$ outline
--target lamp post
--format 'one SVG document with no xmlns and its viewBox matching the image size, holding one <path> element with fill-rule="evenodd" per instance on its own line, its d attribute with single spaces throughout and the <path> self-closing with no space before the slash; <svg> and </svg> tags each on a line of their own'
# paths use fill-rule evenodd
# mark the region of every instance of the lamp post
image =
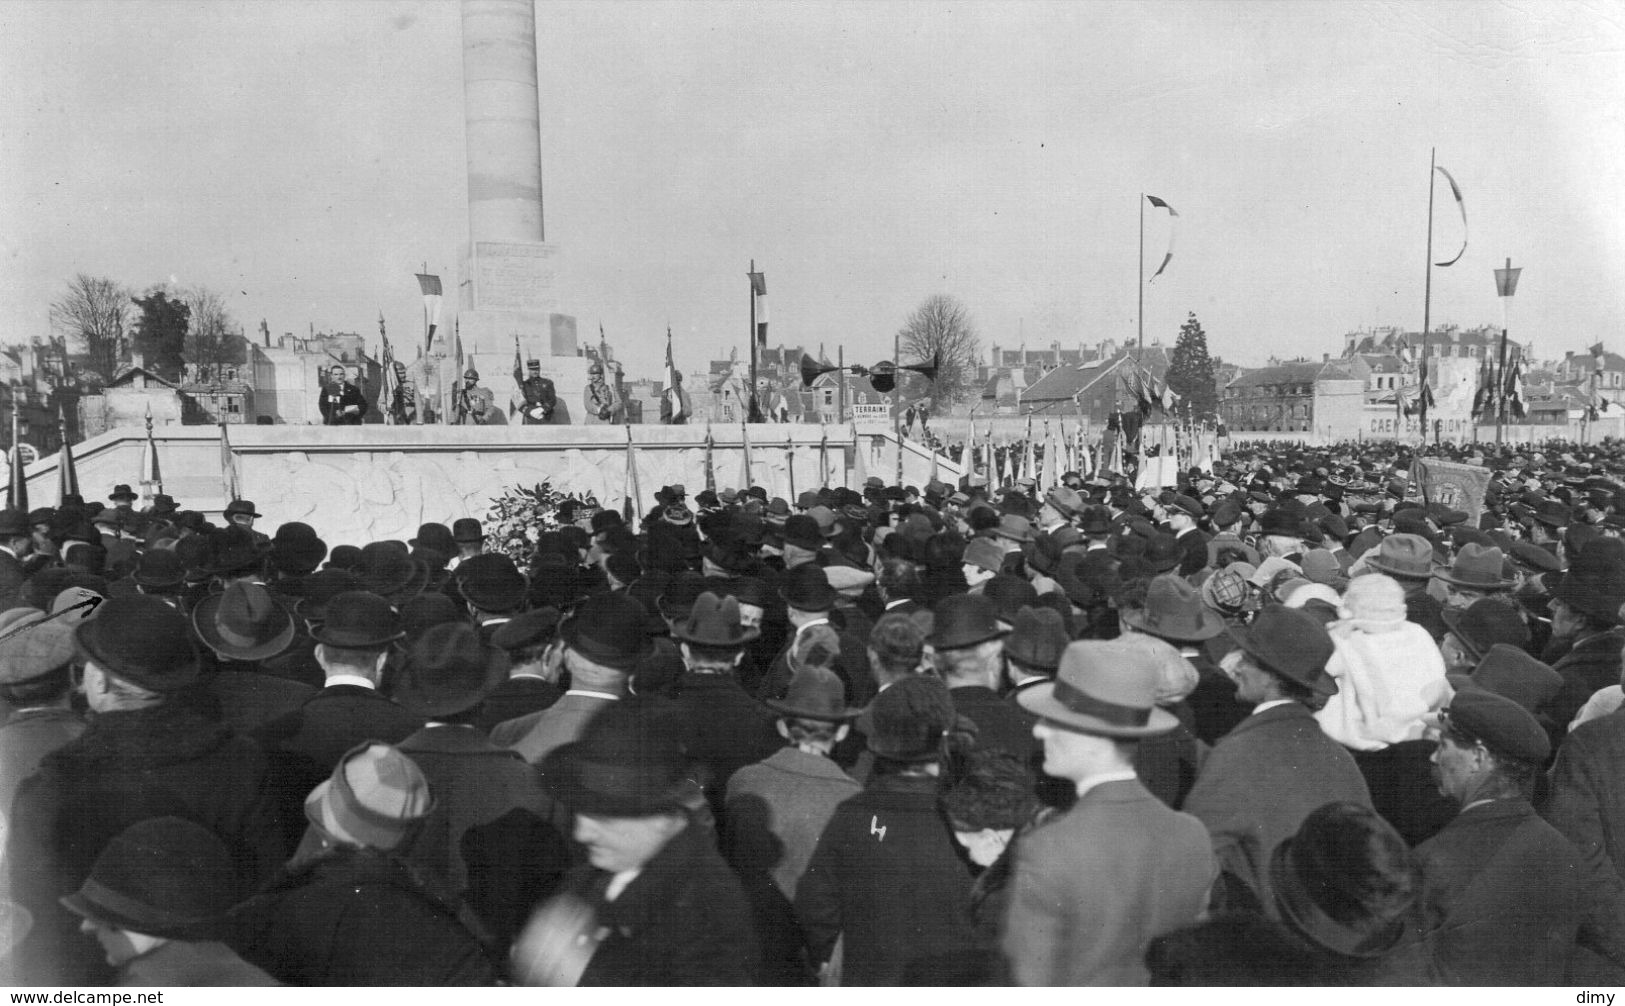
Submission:
<svg viewBox="0 0 1625 1006">
<path fill-rule="evenodd" d="M 1494 270 L 1496 279 L 1497 291 L 1503 310 L 1503 325 L 1499 349 L 1499 363 L 1497 371 L 1496 408 L 1496 445 L 1499 452 L 1503 439 L 1503 426 L 1506 416 L 1506 363 L 1508 336 L 1508 303 L 1515 291 L 1521 268 L 1513 268 L 1508 256 L 1505 268 Z"/>
</svg>

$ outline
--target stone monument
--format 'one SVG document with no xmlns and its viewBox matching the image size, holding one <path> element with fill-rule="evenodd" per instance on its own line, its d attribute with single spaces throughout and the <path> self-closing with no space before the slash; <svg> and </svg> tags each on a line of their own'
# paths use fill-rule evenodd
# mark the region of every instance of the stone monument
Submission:
<svg viewBox="0 0 1625 1006">
<path fill-rule="evenodd" d="M 556 281 L 557 246 L 545 241 L 540 143 L 540 121 L 534 0 L 461 0 L 469 225 L 468 242 L 462 248 L 458 303 L 461 340 L 466 364 L 474 366 L 500 406 L 518 395 L 512 380 L 515 335 L 525 359 L 539 359 L 542 374 L 553 379 L 560 402 L 569 408 L 568 422 L 579 422 L 588 361 L 578 355 L 575 318 L 558 312 Z M 434 350 L 454 354 L 452 327 L 443 325 Z"/>
</svg>

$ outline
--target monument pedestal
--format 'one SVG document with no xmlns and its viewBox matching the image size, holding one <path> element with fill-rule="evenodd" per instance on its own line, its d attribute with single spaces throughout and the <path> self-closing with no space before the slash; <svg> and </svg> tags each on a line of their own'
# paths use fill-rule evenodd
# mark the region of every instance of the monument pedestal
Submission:
<svg viewBox="0 0 1625 1006">
<path fill-rule="evenodd" d="M 462 274 L 459 321 L 465 364 L 479 370 L 482 385 L 491 390 L 498 405 L 506 409 L 507 400 L 523 401 L 512 379 L 515 338 L 524 361 L 538 359 L 542 375 L 553 380 L 559 400 L 568 407 L 568 419 L 556 418 L 556 422 L 579 422 L 588 361 L 578 355 L 575 318 L 557 311 L 556 285 L 558 248 L 543 242 L 475 241 L 465 251 Z"/>
</svg>

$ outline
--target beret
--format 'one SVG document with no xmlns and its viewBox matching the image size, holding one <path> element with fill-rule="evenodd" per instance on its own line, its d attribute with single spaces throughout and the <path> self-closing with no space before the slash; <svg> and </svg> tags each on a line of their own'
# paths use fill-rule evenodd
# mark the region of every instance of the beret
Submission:
<svg viewBox="0 0 1625 1006">
<path fill-rule="evenodd" d="M 1534 715 L 1514 700 L 1481 688 L 1469 686 L 1457 692 L 1448 706 L 1448 721 L 1463 732 L 1480 740 L 1493 751 L 1528 763 L 1543 764 L 1551 752 L 1549 736 Z"/>
</svg>

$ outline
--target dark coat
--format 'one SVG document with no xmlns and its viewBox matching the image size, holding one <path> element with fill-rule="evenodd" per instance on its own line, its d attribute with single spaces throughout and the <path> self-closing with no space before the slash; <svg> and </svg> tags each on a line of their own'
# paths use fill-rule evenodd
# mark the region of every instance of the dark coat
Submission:
<svg viewBox="0 0 1625 1006">
<path fill-rule="evenodd" d="M 1350 753 L 1325 734 L 1306 706 L 1293 701 L 1250 716 L 1215 745 L 1182 809 L 1204 822 L 1211 836 L 1221 869 L 1249 888 L 1262 906 L 1274 914 L 1267 867 L 1276 845 L 1296 832 L 1307 814 L 1328 802 L 1345 800 L 1369 807 L 1372 803 L 1364 780 Z"/>
<path fill-rule="evenodd" d="M 912 959 L 974 952 L 978 945 L 970 915 L 972 876 L 937 805 L 937 778 L 877 775 L 864 792 L 840 804 L 823 833 L 798 890 L 795 905 L 814 963 L 827 961 L 838 938 L 844 934 L 843 984 L 864 986 L 900 984 Z"/>
<path fill-rule="evenodd" d="M 24 563 L 6 549 L 0 548 L 0 611 L 20 606 L 24 603 L 23 594 L 25 579 Z"/>
<path fill-rule="evenodd" d="M 1441 794 L 1433 777 L 1431 757 L 1437 744 L 1426 739 L 1399 742 L 1374 751 L 1350 751 L 1367 784 L 1374 809 L 1396 829 L 1409 845 L 1413 847 L 1432 837 L 1455 817 L 1460 807 L 1455 801 Z"/>
<path fill-rule="evenodd" d="M 1147 790 L 1169 807 L 1178 810 L 1194 785 L 1208 748 L 1195 738 L 1186 721 L 1182 720 L 1172 731 L 1142 739 L 1137 747 L 1135 758 L 1136 773 Z"/>
<path fill-rule="evenodd" d="M 1189 928 L 1155 939 L 1146 955 L 1154 986 L 1418 986 L 1438 984 L 1439 980 L 1420 934 L 1413 928 L 1383 952 L 1364 957 L 1349 957 L 1316 945 L 1286 925 L 1259 914 L 1231 911 Z"/>
<path fill-rule="evenodd" d="M 474 724 L 488 734 L 497 724 L 548 708 L 563 694 L 558 686 L 529 674 L 505 679 L 482 703 Z"/>
<path fill-rule="evenodd" d="M 319 394 L 319 408 L 325 425 L 361 425 L 368 410 L 365 398 L 359 389 L 353 384 L 346 382 L 338 389 L 334 389 L 331 384 L 324 383 Z M 351 406 L 359 407 L 357 412 L 346 415 L 344 410 Z"/>
<path fill-rule="evenodd" d="M 1004 699 L 987 687 L 973 685 L 950 688 L 950 694 L 956 714 L 969 719 L 977 727 L 976 744 L 979 749 L 1002 749 L 1025 763 L 1030 761 L 1035 750 L 1041 746 L 1031 731 L 1036 718 L 1018 705 Z"/>
<path fill-rule="evenodd" d="M 741 885 L 716 850 L 712 832 L 692 822 L 650 860 L 614 901 L 606 903 L 603 896 L 612 875 L 592 867 L 581 867 L 565 877 L 564 890 L 584 900 L 597 913 L 598 931 L 604 934 L 578 983 L 583 986 L 712 985 L 750 985 L 757 979 L 757 952 L 750 912 Z"/>
<path fill-rule="evenodd" d="M 569 848 L 558 826 L 569 827 L 569 819 L 543 790 L 539 778 L 516 752 L 495 746 L 474 726 L 447 725 L 424 727 L 397 745 L 423 771 L 435 800 L 433 810 L 396 854 L 445 885 L 445 890 L 464 898 L 495 939 L 504 944 L 516 934 L 530 908 L 550 894 L 568 865 Z M 500 855 L 505 849 L 515 852 L 510 858 Z"/>
<path fill-rule="evenodd" d="M 1424 590 L 1419 590 L 1414 593 L 1407 590 L 1406 606 L 1407 610 L 1407 620 L 1421 626 L 1428 631 L 1436 643 L 1442 640 L 1449 630 L 1442 618 L 1443 603 Z M 1402 581 L 1402 585 L 1408 586 L 1408 581 Z"/>
<path fill-rule="evenodd" d="M 1199 572 L 1209 564 L 1208 544 L 1211 537 L 1199 529 L 1193 528 L 1178 536 L 1175 540 L 1181 554 L 1181 560 L 1177 570 L 1178 575 L 1188 577 Z"/>
<path fill-rule="evenodd" d="M 402 861 L 377 850 L 341 846 L 284 871 L 256 895 L 233 909 L 227 943 L 247 960 L 286 984 L 372 986 L 484 985 L 493 983 L 497 971 L 470 929 L 461 922 L 454 907 L 431 892 Z"/>
<path fill-rule="evenodd" d="M 219 719 L 233 731 L 248 735 L 272 721 L 295 711 L 316 694 L 316 688 L 304 683 L 250 669 L 250 665 L 233 664 L 208 676 L 202 688 L 216 703 Z"/>
<path fill-rule="evenodd" d="M 1561 675 L 1563 682 L 1557 694 L 1541 708 L 1553 736 L 1553 748 L 1557 748 L 1575 715 L 1590 696 L 1602 688 L 1621 683 L 1621 652 L 1625 645 L 1625 629 L 1616 629 L 1597 634 L 1576 643 L 1551 666 Z"/>
<path fill-rule="evenodd" d="M 313 788 L 328 778 L 343 755 L 368 739 L 388 744 L 398 743 L 422 726 L 422 720 L 374 689 L 342 684 L 320 689 L 296 710 L 268 722 L 253 734 L 271 757 L 273 784 L 281 815 L 288 832 L 283 836 L 285 855 L 291 855 L 304 832 L 303 802 Z"/>
<path fill-rule="evenodd" d="M 1522 799 L 1503 799 L 1467 808 L 1438 834 L 1414 850 L 1426 877 L 1429 902 L 1440 915 L 1431 937 L 1435 959 L 1443 979 L 1450 984 L 1495 985 L 1563 985 L 1582 921 L 1589 909 L 1580 854 Z"/>
<path fill-rule="evenodd" d="M 680 677 L 674 709 L 684 726 L 688 757 L 705 768 L 704 788 L 714 810 L 721 812 L 727 780 L 735 771 L 769 757 L 782 747 L 784 742 L 777 732 L 774 716 L 770 710 L 747 694 L 731 674 L 698 674 L 690 672 Z"/>
<path fill-rule="evenodd" d="M 17 957 L 40 970 L 38 983 L 86 984 L 106 980 L 110 975 L 95 942 L 77 933 L 78 918 L 59 905 L 56 899 L 77 889 L 106 845 L 129 826 L 149 818 L 172 815 L 196 822 L 219 836 L 230 850 L 236 870 L 237 896 L 273 873 L 282 857 L 276 807 L 271 794 L 266 757 L 257 746 L 177 703 L 167 703 L 145 709 L 97 714 L 79 738 L 44 757 L 38 773 L 23 783 L 14 802 L 5 860 L 10 869 L 13 897 L 33 914 L 35 927 Z"/>
<path fill-rule="evenodd" d="M 1606 868 L 1625 882 L 1625 707 L 1613 713 L 1582 724 L 1565 737 L 1551 772 L 1551 792 L 1542 812 L 1545 818 L 1576 846 L 1586 860 Z"/>
<path fill-rule="evenodd" d="M 514 750 L 531 765 L 539 765 L 552 750 L 578 738 L 590 720 L 616 699 L 602 695 L 572 694 L 567 693 L 545 709 L 499 724 L 492 728 L 490 736 L 494 744 Z"/>
</svg>

